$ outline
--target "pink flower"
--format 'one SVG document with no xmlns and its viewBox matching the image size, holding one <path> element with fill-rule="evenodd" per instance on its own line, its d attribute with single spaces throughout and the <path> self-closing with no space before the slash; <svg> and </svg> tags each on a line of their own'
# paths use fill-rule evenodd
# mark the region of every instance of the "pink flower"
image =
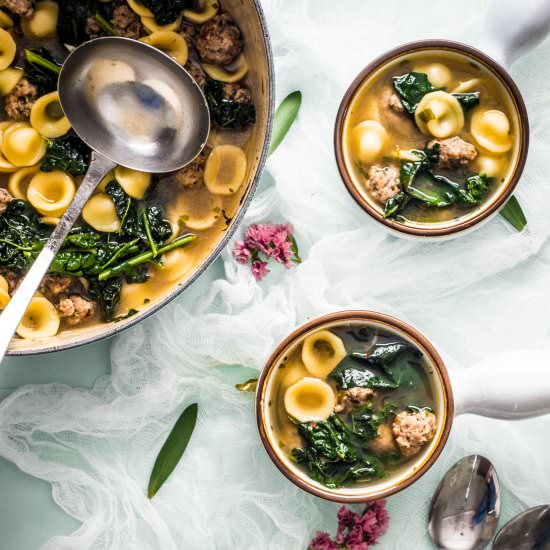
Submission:
<svg viewBox="0 0 550 550">
<path fill-rule="evenodd" d="M 267 262 L 265 262 L 260 260 L 256 260 L 252 262 L 252 272 L 256 280 L 259 281 L 263 278 L 269 273 L 269 269 L 267 269 Z"/>
<path fill-rule="evenodd" d="M 316 536 L 315 536 L 308 547 L 308 550 L 338 550 L 338 547 L 330 537 L 328 533 L 324 532 L 317 532 Z"/>
<path fill-rule="evenodd" d="M 233 255 L 236 261 L 241 264 L 246 264 L 251 258 L 251 253 L 249 249 L 248 249 L 243 241 L 237 241 L 232 252 Z"/>
</svg>

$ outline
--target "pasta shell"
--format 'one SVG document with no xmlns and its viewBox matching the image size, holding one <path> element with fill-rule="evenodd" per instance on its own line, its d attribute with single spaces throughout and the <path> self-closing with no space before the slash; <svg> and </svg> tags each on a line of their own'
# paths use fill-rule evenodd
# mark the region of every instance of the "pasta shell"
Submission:
<svg viewBox="0 0 550 550">
<path fill-rule="evenodd" d="M 60 217 L 68 207 L 72 200 L 76 191 L 74 182 L 71 176 L 61 171 L 43 172 L 39 171 L 32 177 L 27 189 L 27 199 L 34 207 L 39 212 L 44 216 L 53 217 Z"/>
<path fill-rule="evenodd" d="M 203 0 L 202 5 L 203 5 L 203 9 L 199 11 L 189 9 L 183 10 L 183 16 L 189 21 L 196 24 L 202 24 L 210 19 L 215 16 L 219 9 L 219 5 L 218 0 Z"/>
<path fill-rule="evenodd" d="M 143 198 L 152 181 L 152 177 L 150 173 L 143 172 L 122 167 L 121 165 L 115 168 L 114 174 L 116 180 L 126 193 L 131 197 L 139 200 Z"/>
<path fill-rule="evenodd" d="M 464 115 L 462 107 L 456 98 L 450 94 L 443 91 L 435 91 L 425 95 L 420 102 L 415 112 L 415 121 L 419 129 L 425 134 L 441 139 L 459 134 L 465 124 Z"/>
<path fill-rule="evenodd" d="M 111 198 L 106 193 L 99 193 L 92 196 L 85 205 L 82 212 L 82 217 L 86 223 L 99 232 L 117 232 L 120 228 L 120 221 L 117 214 L 115 206 Z"/>
<path fill-rule="evenodd" d="M 345 347 L 342 340 L 333 333 L 328 330 L 322 330 L 305 337 L 302 348 L 302 360 L 309 373 L 320 378 L 325 378 L 340 362 L 346 355 Z"/>
<path fill-rule="evenodd" d="M 10 175 L 8 182 L 8 190 L 14 198 L 25 200 L 27 199 L 27 188 L 32 178 L 39 170 L 39 165 L 28 167 L 18 169 L 14 173 Z"/>
<path fill-rule="evenodd" d="M 7 68 L 11 65 L 15 58 L 16 52 L 16 44 L 12 36 L 4 29 L 0 27 L 0 70 L 3 70 Z"/>
<path fill-rule="evenodd" d="M 177 248 L 163 255 L 162 264 L 159 268 L 159 271 L 163 279 L 171 282 L 180 281 L 188 274 L 195 264 L 194 254 L 192 249 L 186 248 Z"/>
<path fill-rule="evenodd" d="M 213 148 L 206 162 L 204 172 L 204 182 L 209 191 L 214 194 L 225 195 L 230 195 L 237 192 L 244 182 L 246 176 L 247 164 L 246 155 L 242 149 L 233 145 L 220 145 Z"/>
<path fill-rule="evenodd" d="M 40 97 L 31 108 L 30 121 L 31 126 L 43 136 L 50 138 L 55 138 L 60 137 L 67 133 L 71 127 L 69 120 L 64 114 L 60 104 L 58 91 L 54 91 Z"/>
<path fill-rule="evenodd" d="M 203 192 L 198 200 L 190 201 L 184 201 L 180 211 L 179 222 L 191 230 L 199 231 L 208 229 L 214 226 L 222 216 L 223 212 L 222 207 L 222 201 L 220 197 Z"/>
<path fill-rule="evenodd" d="M 475 162 L 478 172 L 487 174 L 487 176 L 492 177 L 496 177 L 500 175 L 505 164 L 505 156 L 496 157 L 483 155 L 479 155 Z"/>
<path fill-rule="evenodd" d="M 325 382 L 317 378 L 305 377 L 291 385 L 286 391 L 284 395 L 284 405 L 287 413 L 299 422 L 320 421 L 326 420 L 333 412 L 336 404 L 336 396 L 331 386 Z"/>
<path fill-rule="evenodd" d="M 21 19 L 21 27 L 24 35 L 29 38 L 33 38 L 42 39 L 52 37 L 56 35 L 57 24 L 59 8 L 58 3 L 50 0 L 44 0 L 36 3 L 34 13 L 30 19 Z"/>
<path fill-rule="evenodd" d="M 236 82 L 244 78 L 248 71 L 249 67 L 246 58 L 241 54 L 233 63 L 222 68 L 221 66 L 210 64 L 201 64 L 204 70 L 212 79 L 227 83 Z"/>
<path fill-rule="evenodd" d="M 188 57 L 188 49 L 187 44 L 183 36 L 178 33 L 171 31 L 158 31 L 139 39 L 141 41 L 159 49 L 175 59 L 179 63 L 182 65 L 186 64 Z"/>
<path fill-rule="evenodd" d="M 512 134 L 510 122 L 506 114 L 499 110 L 493 109 L 484 111 L 479 109 L 472 115 L 471 124 L 471 131 L 472 135 L 478 144 L 484 149 L 495 154 L 502 154 L 510 150 L 512 146 Z"/>
<path fill-rule="evenodd" d="M 104 177 L 98 185 L 96 189 L 96 192 L 104 192 L 106 187 L 111 181 L 115 180 L 114 171 L 115 170 L 112 170 L 105 176 Z"/>
<path fill-rule="evenodd" d="M 441 63 L 429 63 L 431 64 L 424 65 L 414 69 L 417 72 L 425 73 L 427 76 L 430 83 L 435 87 L 445 87 L 449 85 L 452 79 L 452 74 L 449 68 L 445 65 Z"/>
<path fill-rule="evenodd" d="M 2 142 L 1 146 L 2 152 L 7 161 L 15 166 L 20 167 L 31 166 L 36 164 L 42 159 L 46 152 L 46 143 L 37 131 L 25 122 L 12 123 L 4 131 L 2 135 Z"/>
<path fill-rule="evenodd" d="M 4 96 L 9 94 L 15 87 L 23 75 L 23 70 L 11 67 L 9 67 L 0 72 L 0 95 Z"/>
<path fill-rule="evenodd" d="M 7 29 L 13 27 L 14 23 L 13 19 L 5 12 L 2 10 L 0 10 L 0 28 Z"/>
<path fill-rule="evenodd" d="M 60 320 L 57 312 L 53 304 L 43 296 L 36 296 L 31 301 L 16 332 L 21 337 L 27 339 L 47 338 L 55 336 L 59 330 Z"/>
<path fill-rule="evenodd" d="M 171 23 L 164 25 L 159 25 L 154 17 L 141 16 L 141 21 L 146 30 L 150 33 L 156 32 L 171 31 L 176 31 L 180 28 L 183 18 L 183 14 L 181 14 L 176 20 Z"/>
<path fill-rule="evenodd" d="M 387 147 L 388 141 L 388 135 L 386 129 L 377 121 L 371 120 L 367 120 L 358 124 L 352 131 L 352 138 L 358 159 L 363 163 L 367 164 L 373 162 L 379 158 Z"/>
<path fill-rule="evenodd" d="M 143 4 L 136 0 L 127 0 L 127 2 L 130 7 L 134 12 L 140 16 L 149 17 L 154 17 L 154 14 L 146 7 Z"/>
</svg>

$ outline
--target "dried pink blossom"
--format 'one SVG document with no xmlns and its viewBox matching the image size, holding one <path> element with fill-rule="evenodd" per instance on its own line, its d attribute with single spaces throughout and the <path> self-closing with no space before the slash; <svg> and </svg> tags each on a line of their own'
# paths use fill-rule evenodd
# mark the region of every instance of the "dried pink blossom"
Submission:
<svg viewBox="0 0 550 550">
<path fill-rule="evenodd" d="M 293 227 L 289 224 L 275 224 L 268 222 L 264 224 L 251 224 L 244 233 L 244 240 L 236 242 L 232 253 L 238 263 L 244 264 L 251 263 L 252 271 L 257 280 L 261 280 L 269 271 L 266 267 L 267 260 L 272 259 L 288 268 L 292 267 L 293 263 L 300 263 L 300 259 L 296 242 L 293 236 Z"/>
<path fill-rule="evenodd" d="M 344 506 L 340 508 L 337 515 L 338 521 L 337 533 L 334 540 L 326 533 L 319 532 L 309 545 L 308 550 L 369 550 L 370 546 L 375 545 L 379 537 L 386 533 L 389 523 L 389 516 L 385 507 L 386 503 L 383 499 L 367 504 L 361 515 Z"/>
</svg>

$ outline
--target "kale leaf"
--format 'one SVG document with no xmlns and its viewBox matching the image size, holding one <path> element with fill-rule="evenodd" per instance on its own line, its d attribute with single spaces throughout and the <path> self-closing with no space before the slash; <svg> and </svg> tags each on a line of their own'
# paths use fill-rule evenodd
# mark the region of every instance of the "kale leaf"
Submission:
<svg viewBox="0 0 550 550">
<path fill-rule="evenodd" d="M 480 202 L 486 194 L 488 190 L 490 183 L 490 179 L 486 173 L 479 174 L 475 174 L 466 178 L 466 190 L 475 201 L 476 204 Z"/>
<path fill-rule="evenodd" d="M 40 169 L 45 172 L 50 172 L 56 170 L 61 170 L 73 176 L 85 175 L 90 162 L 91 152 L 85 143 L 74 133 L 70 132 L 63 137 L 47 140 L 47 150 L 41 164 Z"/>
<path fill-rule="evenodd" d="M 406 110 L 410 114 L 414 114 L 422 98 L 428 93 L 440 89 L 433 86 L 425 73 L 415 72 L 411 72 L 393 77 L 393 85 L 400 97 L 402 103 Z"/>
<path fill-rule="evenodd" d="M 382 371 L 374 369 L 363 361 L 361 357 L 355 357 L 352 355 L 348 355 L 332 370 L 328 377 L 335 381 L 339 389 L 343 390 L 355 387 L 363 387 L 387 389 L 397 389 L 397 385 L 384 375 Z"/>
<path fill-rule="evenodd" d="M 378 428 L 387 417 L 396 414 L 397 408 L 393 403 L 385 402 L 383 409 L 379 413 L 375 413 L 371 404 L 352 409 L 350 416 L 352 433 L 364 441 L 370 441 L 378 437 Z"/>
<path fill-rule="evenodd" d="M 24 74 L 28 81 L 38 87 L 39 95 L 43 95 L 57 89 L 57 83 L 61 65 L 46 48 L 25 48 Z"/>
<path fill-rule="evenodd" d="M 452 95 L 458 100 L 462 107 L 465 112 L 474 107 L 478 105 L 480 100 L 480 92 L 476 92 L 464 93 L 453 93 Z"/>
<path fill-rule="evenodd" d="M 90 280 L 90 284 L 89 293 L 91 298 L 99 302 L 103 315 L 106 320 L 113 320 L 116 314 L 119 303 L 123 280 L 122 277 L 118 277 L 104 281 L 99 281 L 95 279 Z"/>
<path fill-rule="evenodd" d="M 242 129 L 255 122 L 256 118 L 256 111 L 253 101 L 243 102 L 239 102 L 225 97 L 223 91 L 223 83 L 209 78 L 206 83 L 205 89 L 205 93 L 212 118 L 217 125 L 223 128 L 230 129 Z"/>
<path fill-rule="evenodd" d="M 166 25 L 175 21 L 180 15 L 183 10 L 189 7 L 191 3 L 190 0 L 141 0 L 141 4 L 150 10 L 153 14 L 156 21 L 159 25 Z"/>
</svg>

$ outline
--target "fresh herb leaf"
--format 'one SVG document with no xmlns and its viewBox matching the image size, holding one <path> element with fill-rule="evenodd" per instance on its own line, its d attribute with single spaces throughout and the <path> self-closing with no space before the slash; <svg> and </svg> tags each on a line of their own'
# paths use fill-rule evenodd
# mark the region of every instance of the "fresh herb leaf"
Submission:
<svg viewBox="0 0 550 550">
<path fill-rule="evenodd" d="M 520 233 L 527 225 L 527 221 L 520 204 L 515 196 L 512 196 L 507 202 L 504 207 L 500 211 L 500 215 L 507 221 Z"/>
<path fill-rule="evenodd" d="M 275 114 L 270 148 L 269 149 L 269 155 L 271 155 L 278 147 L 285 137 L 297 116 L 302 102 L 302 95 L 300 91 L 294 91 L 285 98 L 278 107 Z"/>
<path fill-rule="evenodd" d="M 255 392 L 257 388 L 258 380 L 258 378 L 252 378 L 243 383 L 236 384 L 235 387 L 238 391 L 247 392 Z"/>
<path fill-rule="evenodd" d="M 180 416 L 172 429 L 160 451 L 155 462 L 149 481 L 147 495 L 149 499 L 152 499 L 176 467 L 186 449 L 195 427 L 198 410 L 198 405 L 195 403 L 186 408 Z"/>
<path fill-rule="evenodd" d="M 426 74 L 418 72 L 410 72 L 397 76 L 393 76 L 393 85 L 396 91 L 399 95 L 402 103 L 406 110 L 410 114 L 414 114 L 422 98 L 428 93 L 442 88 L 436 88 L 430 83 Z"/>
<path fill-rule="evenodd" d="M 45 172 L 50 172 L 56 170 L 61 170 L 73 176 L 84 175 L 87 171 L 90 162 L 91 152 L 85 143 L 75 134 L 71 132 L 59 138 L 51 139 L 47 139 L 47 150 L 41 164 L 40 169 Z"/>
<path fill-rule="evenodd" d="M 51 53 L 46 48 L 27 48 L 25 51 L 24 74 L 28 81 L 37 86 L 41 95 L 51 92 L 57 89 L 57 82 L 61 67 L 61 64 L 56 61 Z"/>
</svg>

